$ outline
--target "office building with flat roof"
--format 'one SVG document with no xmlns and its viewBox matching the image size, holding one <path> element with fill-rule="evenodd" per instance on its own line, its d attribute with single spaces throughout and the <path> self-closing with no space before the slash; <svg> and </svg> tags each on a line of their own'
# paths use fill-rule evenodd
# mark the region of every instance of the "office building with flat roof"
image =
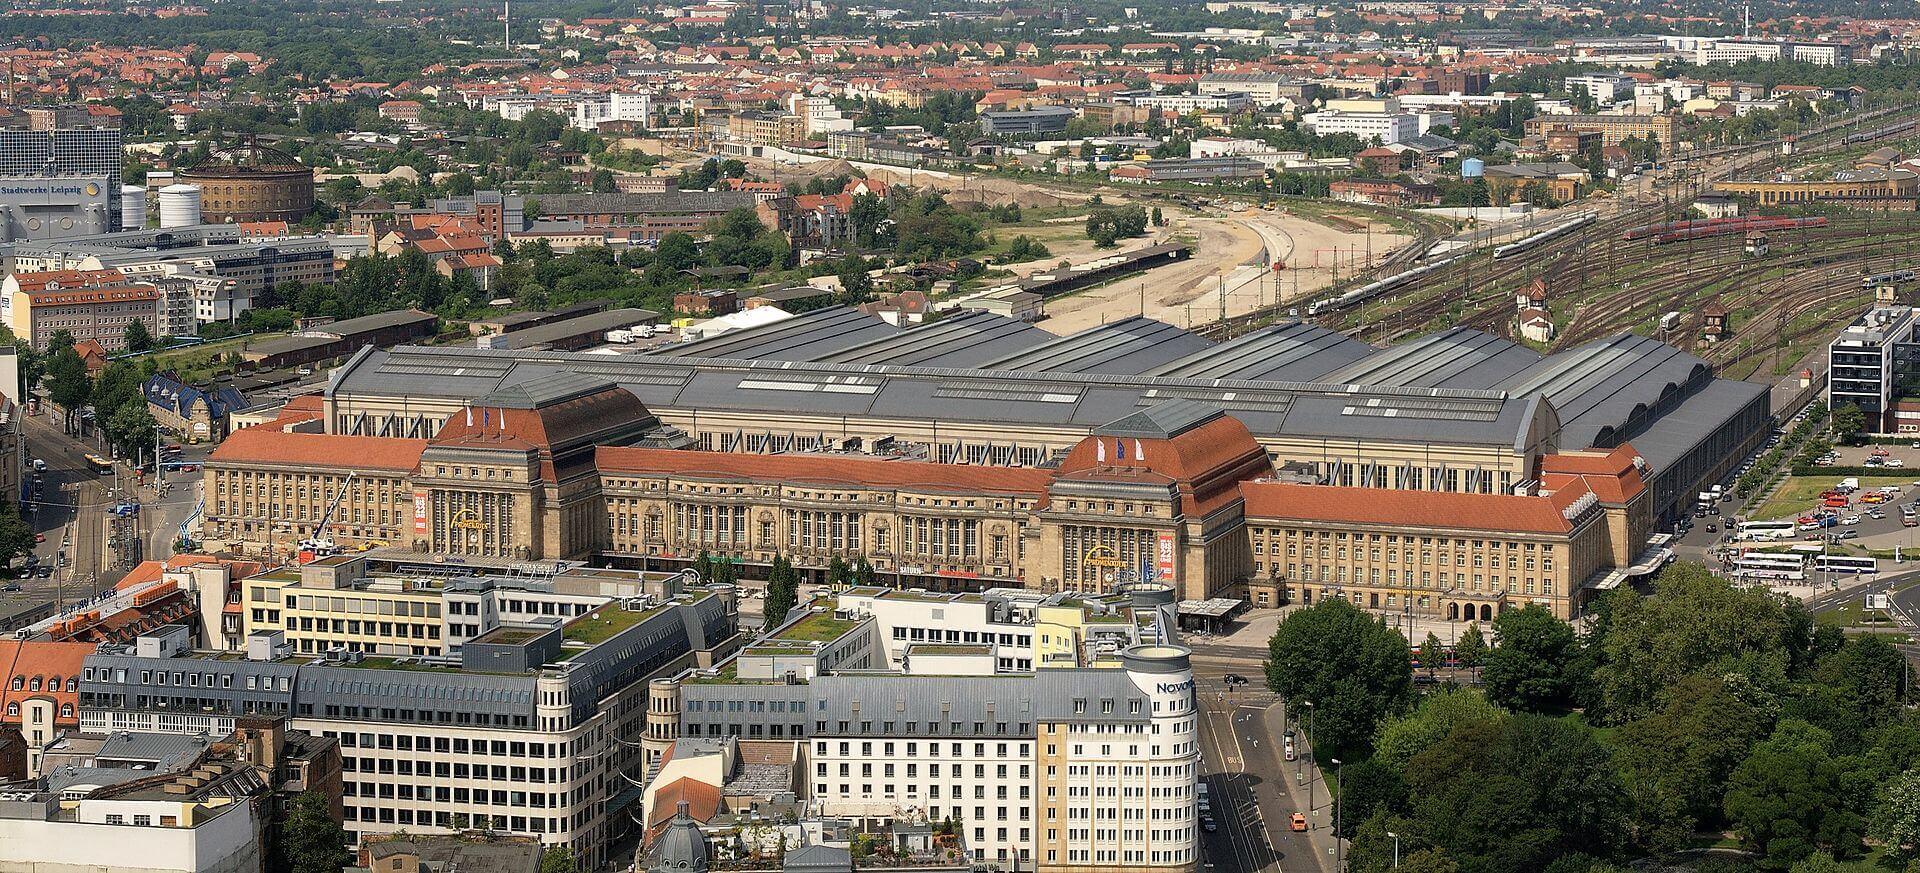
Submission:
<svg viewBox="0 0 1920 873">
<path fill-rule="evenodd" d="M 79 680 L 83 728 L 97 732 L 128 730 L 223 734 L 249 716 L 285 717 L 291 727 L 341 743 L 344 822 L 349 834 L 436 833 L 483 829 L 567 847 L 582 864 L 597 867 L 631 822 L 625 806 L 637 798 L 645 762 L 634 741 L 642 732 L 648 679 L 713 662 L 731 650 L 737 624 L 730 593 L 682 588 L 676 577 L 551 565 L 541 568 L 502 564 L 448 565 L 405 554 L 382 560 L 378 555 L 328 559 L 242 581 L 250 628 L 243 652 L 198 651 L 151 636 L 86 657 Z M 448 638 L 445 627 L 468 622 L 479 633 Z M 327 640 L 325 651 L 309 655 L 293 642 Z"/>
</svg>

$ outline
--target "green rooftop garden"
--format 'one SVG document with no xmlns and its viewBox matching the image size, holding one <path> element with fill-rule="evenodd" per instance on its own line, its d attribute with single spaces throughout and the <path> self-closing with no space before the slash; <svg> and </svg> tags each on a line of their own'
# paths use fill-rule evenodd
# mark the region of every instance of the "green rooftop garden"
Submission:
<svg viewBox="0 0 1920 873">
<path fill-rule="evenodd" d="M 610 603 L 569 623 L 563 630 L 562 635 L 565 641 L 589 646 L 598 644 L 632 627 L 664 607 L 657 607 L 639 611 L 629 610 L 616 604 Z"/>
<path fill-rule="evenodd" d="M 837 618 L 830 612 L 810 613 L 804 618 L 777 634 L 777 639 L 826 642 L 838 639 L 859 625 L 858 621 Z"/>
<path fill-rule="evenodd" d="M 935 655 L 981 655 L 990 654 L 991 650 L 988 646 L 976 644 L 971 645 L 963 644 L 915 644 L 910 647 L 910 654 Z"/>
</svg>

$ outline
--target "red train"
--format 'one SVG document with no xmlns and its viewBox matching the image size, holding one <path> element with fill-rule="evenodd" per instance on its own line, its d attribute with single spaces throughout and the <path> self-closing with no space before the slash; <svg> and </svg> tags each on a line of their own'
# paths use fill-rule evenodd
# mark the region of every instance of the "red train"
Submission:
<svg viewBox="0 0 1920 873">
<path fill-rule="evenodd" d="M 1655 242 L 1662 243 L 1713 236 L 1758 231 L 1784 230 L 1827 226 L 1827 219 L 1823 217 L 1801 218 L 1790 218 L 1778 216 L 1749 216 L 1744 217 L 1688 220 L 1660 223 L 1633 228 L 1623 232 L 1621 239 L 1629 241 L 1653 237 Z"/>
</svg>

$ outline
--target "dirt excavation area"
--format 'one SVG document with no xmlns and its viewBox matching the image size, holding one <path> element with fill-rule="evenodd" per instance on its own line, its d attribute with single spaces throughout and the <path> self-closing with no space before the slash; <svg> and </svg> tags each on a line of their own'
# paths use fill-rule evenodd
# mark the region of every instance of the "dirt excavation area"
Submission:
<svg viewBox="0 0 1920 873">
<path fill-rule="evenodd" d="M 1378 221 L 1370 224 L 1359 214 L 1348 219 L 1357 229 L 1335 227 L 1304 216 L 1255 209 L 1227 215 L 1174 215 L 1155 241 L 1187 241 L 1195 247 L 1192 259 L 1128 277 L 1110 284 L 1050 299 L 1045 304 L 1047 316 L 1037 326 L 1062 335 L 1139 314 L 1182 327 L 1193 327 L 1247 313 L 1263 307 L 1305 300 L 1342 277 L 1381 261 L 1411 238 Z M 1151 244 L 1146 240 L 1127 240 L 1115 250 L 1122 251 Z M 1284 270 L 1270 268 L 1275 260 L 1284 262 Z"/>
</svg>

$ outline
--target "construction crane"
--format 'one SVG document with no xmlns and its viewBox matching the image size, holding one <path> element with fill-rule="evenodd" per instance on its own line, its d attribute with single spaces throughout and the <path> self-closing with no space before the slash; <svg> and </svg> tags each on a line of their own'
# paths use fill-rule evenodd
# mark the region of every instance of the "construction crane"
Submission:
<svg viewBox="0 0 1920 873">
<path fill-rule="evenodd" d="M 327 506 L 315 527 L 312 537 L 301 541 L 299 547 L 301 551 L 310 553 L 316 558 L 329 556 L 338 553 L 338 545 L 324 534 L 332 517 L 358 473 L 350 472 Z"/>
</svg>

